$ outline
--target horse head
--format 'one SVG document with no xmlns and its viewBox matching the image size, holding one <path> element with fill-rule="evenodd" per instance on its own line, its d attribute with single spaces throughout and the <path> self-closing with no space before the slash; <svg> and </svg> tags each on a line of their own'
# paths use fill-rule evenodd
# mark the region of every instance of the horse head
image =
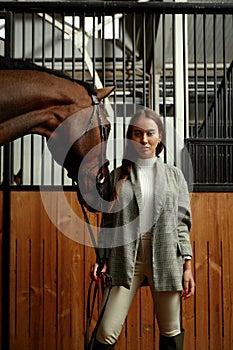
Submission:
<svg viewBox="0 0 233 350">
<path fill-rule="evenodd" d="M 95 89 L 86 82 L 75 80 L 61 72 L 56 72 L 44 67 L 40 67 L 32 63 L 0 56 L 0 88 L 1 92 L 0 99 L 0 146 L 27 134 L 39 134 L 46 137 L 49 149 L 55 161 L 66 169 L 70 178 L 78 185 L 79 199 L 83 198 L 89 207 L 94 207 L 96 199 L 96 186 L 102 188 L 108 177 L 108 169 L 106 157 L 106 143 L 110 129 L 110 123 L 103 105 L 101 101 L 113 91 L 114 87 Z"/>
<path fill-rule="evenodd" d="M 109 87 L 101 89 L 96 89 L 95 94 L 91 95 L 92 104 L 88 107 L 81 107 L 74 113 L 67 118 L 56 128 L 47 141 L 48 147 L 54 159 L 67 170 L 67 176 L 71 178 L 77 187 L 77 192 L 79 201 L 84 203 L 89 211 L 101 211 L 101 205 L 103 189 L 107 187 L 109 176 L 109 172 L 108 167 L 109 163 L 106 157 L 106 146 L 111 127 L 105 106 L 101 104 L 101 100 L 107 97 L 113 91 L 114 87 Z"/>
</svg>

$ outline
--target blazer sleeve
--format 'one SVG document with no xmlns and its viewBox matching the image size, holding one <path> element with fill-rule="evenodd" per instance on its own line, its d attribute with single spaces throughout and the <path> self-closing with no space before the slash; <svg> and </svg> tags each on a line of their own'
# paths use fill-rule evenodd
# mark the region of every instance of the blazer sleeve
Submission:
<svg viewBox="0 0 233 350">
<path fill-rule="evenodd" d="M 178 170 L 178 181 L 179 185 L 178 200 L 178 232 L 179 242 L 181 254 L 183 257 L 188 256 L 192 257 L 192 249 L 190 241 L 190 233 L 192 222 L 190 203 L 190 195 L 189 193 L 187 184 L 182 172 L 180 169 L 176 169 Z"/>
</svg>

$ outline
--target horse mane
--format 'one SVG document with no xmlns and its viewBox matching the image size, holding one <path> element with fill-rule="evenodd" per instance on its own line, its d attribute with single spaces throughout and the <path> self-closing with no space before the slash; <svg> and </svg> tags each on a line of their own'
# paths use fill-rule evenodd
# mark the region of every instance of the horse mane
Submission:
<svg viewBox="0 0 233 350">
<path fill-rule="evenodd" d="M 96 95 L 96 92 L 94 88 L 88 83 L 87 82 L 76 79 L 71 78 L 70 76 L 66 74 L 61 71 L 55 70 L 50 69 L 46 67 L 37 65 L 28 59 L 16 59 L 5 57 L 0 55 L 0 70 L 11 70 L 15 69 L 30 70 L 35 70 L 45 72 L 49 74 L 52 74 L 58 77 L 66 79 L 74 82 L 82 86 L 87 90 L 89 95 L 92 96 L 92 95 Z"/>
</svg>

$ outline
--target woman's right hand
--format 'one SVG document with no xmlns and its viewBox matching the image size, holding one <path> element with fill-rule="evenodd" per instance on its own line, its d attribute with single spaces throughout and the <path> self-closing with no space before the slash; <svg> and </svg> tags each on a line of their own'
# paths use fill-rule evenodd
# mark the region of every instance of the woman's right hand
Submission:
<svg viewBox="0 0 233 350">
<path fill-rule="evenodd" d="M 96 263 L 93 265 L 92 264 L 90 275 L 93 280 L 97 283 L 99 283 L 100 279 L 100 277 L 101 273 L 105 273 L 107 270 L 107 265 L 108 264 L 104 263 L 103 267 L 99 265 L 101 264 Z"/>
</svg>

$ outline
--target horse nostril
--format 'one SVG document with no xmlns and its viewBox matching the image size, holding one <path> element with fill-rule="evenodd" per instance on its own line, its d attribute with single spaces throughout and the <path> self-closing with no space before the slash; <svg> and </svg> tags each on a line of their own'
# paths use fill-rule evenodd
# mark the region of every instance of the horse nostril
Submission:
<svg viewBox="0 0 233 350">
<path fill-rule="evenodd" d="M 97 183 L 99 184 L 103 184 L 105 181 L 105 177 L 103 173 L 101 173 L 97 175 Z"/>
</svg>

